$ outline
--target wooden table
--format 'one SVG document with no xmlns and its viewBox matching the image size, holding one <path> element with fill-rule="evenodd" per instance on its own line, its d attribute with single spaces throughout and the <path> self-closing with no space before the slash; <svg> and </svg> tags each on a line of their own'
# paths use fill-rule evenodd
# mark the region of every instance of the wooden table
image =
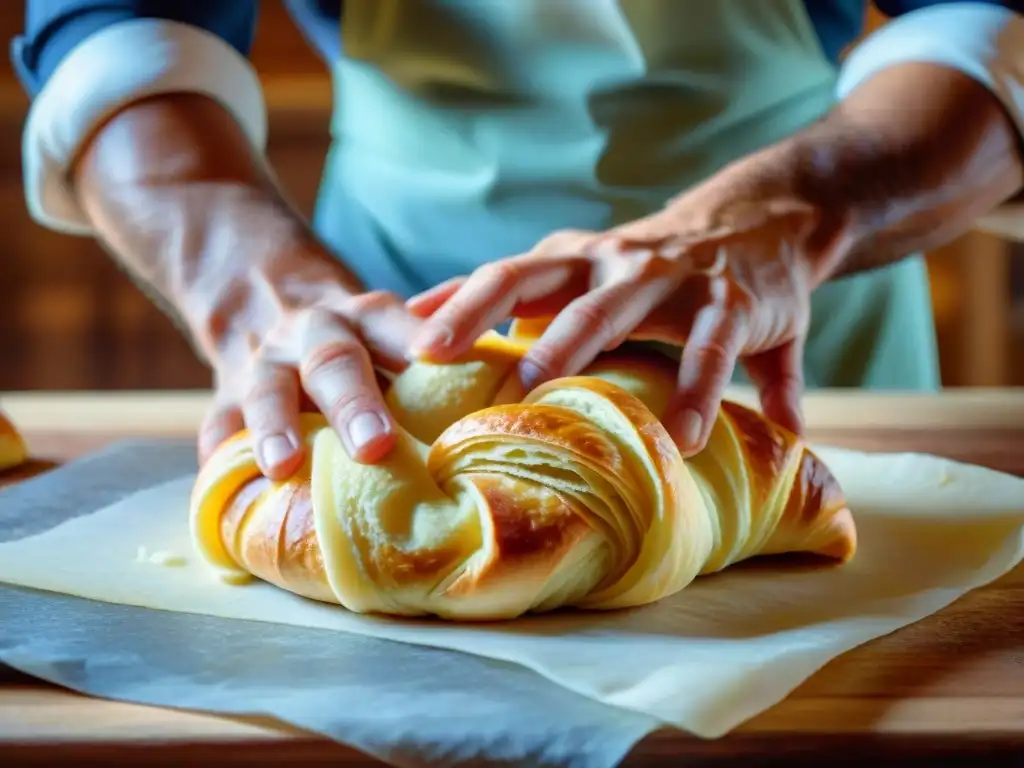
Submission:
<svg viewBox="0 0 1024 768">
<path fill-rule="evenodd" d="M 940 614 L 855 650 L 832 662 L 784 701 L 723 739 L 707 743 L 675 732 L 655 733 L 637 747 L 627 765 L 809 764 L 930 763 L 935 757 L 1024 765 L 1024 567 L 958 601 Z M 135 764 L 140 758 L 168 765 L 194 760 L 254 764 L 338 763 L 346 765 L 375 764 L 357 751 L 268 722 L 246 721 L 90 699 L 0 669 L 0 765 L 66 763 Z M 939 397 L 827 391 L 808 396 L 805 409 L 812 440 L 866 450 L 930 452 L 1024 476 L 1024 390 L 955 390 Z M 192 435 L 207 400 L 203 393 L 102 394 L 8 395 L 0 402 L 26 434 L 34 456 L 61 461 L 123 437 Z M 750 392 L 736 391 L 735 398 L 750 401 Z"/>
</svg>

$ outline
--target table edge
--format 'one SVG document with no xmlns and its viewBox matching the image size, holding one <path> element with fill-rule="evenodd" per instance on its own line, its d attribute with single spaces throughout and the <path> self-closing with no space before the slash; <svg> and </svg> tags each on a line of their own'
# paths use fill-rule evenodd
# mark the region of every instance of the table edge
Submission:
<svg viewBox="0 0 1024 768">
<path fill-rule="evenodd" d="M 804 732 L 796 731 L 736 731 L 716 739 L 704 739 L 671 727 L 665 727 L 654 731 L 639 739 L 629 752 L 626 763 L 653 758 L 705 757 L 715 756 L 740 760 L 775 753 L 834 754 L 838 751 L 851 756 L 882 749 L 888 757 L 895 751 L 913 755 L 989 754 L 1008 750 L 1017 755 L 1024 753 L 1024 732 L 995 729 L 972 733 L 961 732 L 851 731 Z M 60 739 L 29 741 L 0 740 L 0 754 L 9 755 L 20 753 L 26 757 L 45 755 L 72 757 L 90 752 L 111 756 L 147 753 L 154 749 L 206 754 L 229 753 L 235 762 L 254 751 L 262 758 L 302 753 L 311 757 L 333 757 L 343 764 L 379 764 L 356 747 L 318 734 L 300 732 L 294 733 L 267 728 L 262 734 L 249 736 L 207 733 L 199 737 L 154 736 L 119 740 L 82 740 Z"/>
<path fill-rule="evenodd" d="M 810 391 L 804 398 L 805 419 L 809 429 L 821 430 L 920 429 L 1024 429 L 1024 388 L 1004 389 L 955 389 L 937 393 L 885 392 L 829 389 Z M 211 399 L 209 390 L 184 391 L 13 392 L 0 395 L 0 406 L 22 431 L 153 433 L 187 433 L 197 428 Z M 726 397 L 755 407 L 758 399 L 751 388 L 735 387 L 728 390 Z"/>
</svg>

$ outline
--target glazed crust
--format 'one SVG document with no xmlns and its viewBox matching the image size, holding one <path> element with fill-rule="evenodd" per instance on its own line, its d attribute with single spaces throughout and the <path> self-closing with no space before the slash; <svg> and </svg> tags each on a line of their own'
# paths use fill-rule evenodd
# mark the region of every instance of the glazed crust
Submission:
<svg viewBox="0 0 1024 768">
<path fill-rule="evenodd" d="M 13 424 L 1 410 L 0 413 L 0 472 L 20 465 L 26 461 L 28 456 L 26 446 L 21 436 Z"/>
<path fill-rule="evenodd" d="M 706 449 L 685 462 L 660 421 L 675 383 L 675 363 L 658 352 L 643 349 L 605 354 L 582 375 L 546 383 L 523 397 L 514 380 L 515 364 L 528 345 L 492 337 L 464 359 L 446 367 L 416 363 L 391 383 L 387 401 L 405 430 L 395 449 L 380 465 L 366 466 L 351 461 L 321 416 L 303 415 L 309 459 L 304 467 L 286 482 L 274 483 L 259 475 L 248 434 L 243 431 L 222 445 L 200 473 L 193 498 L 192 529 L 197 548 L 213 566 L 232 579 L 250 575 L 310 599 L 342 605 L 349 610 L 397 615 L 432 615 L 461 620 L 494 620 L 565 607 L 612 609 L 648 604 L 677 592 L 697 577 L 758 555 L 805 551 L 843 562 L 855 555 L 857 531 L 840 487 L 828 468 L 797 437 L 744 406 L 725 401 Z"/>
</svg>

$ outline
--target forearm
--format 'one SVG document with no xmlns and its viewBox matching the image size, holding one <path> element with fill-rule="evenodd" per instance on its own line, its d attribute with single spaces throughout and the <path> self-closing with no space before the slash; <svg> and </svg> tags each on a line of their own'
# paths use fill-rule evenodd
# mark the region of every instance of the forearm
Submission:
<svg viewBox="0 0 1024 768">
<path fill-rule="evenodd" d="M 132 104 L 101 126 L 72 164 L 68 180 L 95 234 L 133 274 L 165 295 L 179 293 L 193 282 L 202 265 L 210 263 L 209 245 L 216 228 L 216 211 L 197 210 L 191 205 L 181 205 L 180 194 L 192 188 L 196 194 L 266 195 L 271 188 L 244 136 L 230 116 L 212 100 L 192 93 L 154 97 Z"/>
<path fill-rule="evenodd" d="M 774 150 L 791 176 L 798 195 L 818 209 L 821 219 L 813 246 L 820 252 L 823 278 L 836 277 L 882 266 L 908 254 L 940 246 L 967 231 L 977 218 L 1017 193 L 1024 179 L 1019 132 L 996 97 L 987 88 L 958 71 L 934 64 L 908 63 L 885 69 L 853 91 L 827 118 Z"/>
<path fill-rule="evenodd" d="M 267 133 L 267 111 L 258 77 L 245 57 L 251 41 L 257 3 L 214 0 L 203 3 L 169 3 L 146 0 L 34 0 L 27 4 L 26 33 L 15 42 L 14 59 L 20 78 L 33 99 L 23 137 L 23 165 L 27 207 L 36 222 L 59 231 L 98 237 L 149 294 L 185 324 L 206 349 L 229 318 L 241 315 L 271 317 L 275 313 L 254 311 L 285 305 L 300 283 L 330 282 L 337 286 L 339 266 L 314 239 L 307 224 L 285 199 L 263 159 Z"/>
<path fill-rule="evenodd" d="M 99 129 L 72 166 L 71 184 L 95 234 L 134 275 L 187 314 L 209 311 L 181 305 L 198 296 L 205 303 L 231 301 L 231 296 L 218 296 L 229 286 L 250 283 L 250 271 L 271 268 L 275 251 L 320 250 L 311 231 L 278 188 L 259 155 L 233 117 L 214 100 L 198 94 L 170 94 L 142 100 L 125 108 Z M 247 242 L 247 222 L 259 230 L 260 242 Z"/>
</svg>

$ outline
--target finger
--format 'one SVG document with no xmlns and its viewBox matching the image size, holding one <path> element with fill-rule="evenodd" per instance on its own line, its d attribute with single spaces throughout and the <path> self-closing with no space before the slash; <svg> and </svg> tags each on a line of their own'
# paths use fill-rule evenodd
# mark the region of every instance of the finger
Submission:
<svg viewBox="0 0 1024 768">
<path fill-rule="evenodd" d="M 320 414 L 321 410 L 304 389 L 302 389 L 300 385 L 299 400 L 300 405 L 299 410 L 300 414 Z M 395 375 L 389 372 L 383 371 L 375 367 L 374 373 L 377 386 L 381 393 L 385 393 L 391 385 Z"/>
<path fill-rule="evenodd" d="M 675 280 L 667 275 L 658 277 L 619 281 L 595 289 L 569 303 L 555 318 L 519 364 L 519 377 L 524 387 L 529 390 L 545 381 L 562 376 L 574 375 L 580 372 L 602 352 L 621 343 L 629 333 L 671 293 Z"/>
<path fill-rule="evenodd" d="M 208 409 L 201 424 L 197 439 L 197 450 L 199 466 L 203 466 L 219 446 L 226 440 L 243 429 L 245 425 L 241 411 L 234 403 L 219 399 L 215 399 L 214 403 Z"/>
<path fill-rule="evenodd" d="M 395 294 L 382 291 L 375 291 L 348 297 L 339 308 L 339 314 L 347 320 L 349 326 L 354 328 L 376 364 L 392 372 L 399 372 L 407 366 L 410 347 L 414 338 L 423 328 L 424 320 L 415 316 Z"/>
<path fill-rule="evenodd" d="M 356 461 L 372 463 L 384 457 L 393 447 L 397 435 L 396 428 L 385 406 L 368 353 L 356 335 L 340 318 L 324 314 L 311 319 L 306 325 L 300 344 L 300 377 L 303 387 L 338 434 L 347 452 Z"/>
<path fill-rule="evenodd" d="M 765 416 L 798 435 L 803 434 L 803 421 L 801 403 L 804 390 L 803 362 L 804 350 L 804 337 L 800 336 L 780 346 L 744 359 L 744 365 L 759 394 L 762 410 Z"/>
<path fill-rule="evenodd" d="M 521 302 L 535 301 L 559 289 L 572 279 L 577 271 L 576 264 L 561 260 L 513 258 L 487 265 L 474 272 L 466 281 L 432 317 L 425 321 L 423 332 L 414 341 L 412 349 L 414 355 L 443 362 L 447 361 L 468 350 L 480 335 L 511 317 L 515 306 Z"/>
<path fill-rule="evenodd" d="M 406 307 L 415 317 L 426 318 L 432 315 L 446 302 L 450 299 L 466 280 L 466 276 L 460 276 L 446 281 L 407 300 Z"/>
<path fill-rule="evenodd" d="M 412 351 L 416 356 L 439 361 L 448 361 L 468 350 L 480 335 L 512 317 L 517 306 L 541 303 L 547 297 L 570 290 L 574 298 L 587 290 L 592 262 L 585 255 L 581 235 L 570 233 L 564 236 L 552 237 L 549 244 L 543 244 L 529 254 L 513 257 L 485 265 L 474 272 L 425 323 L 422 333 L 415 338 Z M 579 246 L 574 250 L 568 250 L 573 243 Z"/>
<path fill-rule="evenodd" d="M 462 286 L 468 278 L 463 276 L 450 280 L 409 299 L 406 303 L 406 307 L 411 314 L 418 318 L 425 319 L 434 315 Z M 579 291 L 573 291 L 571 285 L 534 300 L 522 300 L 516 304 L 511 313 L 516 318 L 525 318 L 550 317 L 556 314 L 570 301 L 578 295 Z"/>
<path fill-rule="evenodd" d="M 732 377 L 738 357 L 742 350 L 746 334 L 745 316 L 729 306 L 727 302 L 720 300 L 706 306 L 697 313 L 693 328 L 683 349 L 677 391 L 666 417 L 666 423 L 684 456 L 692 455 L 703 449 L 716 419 L 723 394 Z"/>
<path fill-rule="evenodd" d="M 304 456 L 299 420 L 299 385 L 296 372 L 290 367 L 264 361 L 256 361 L 250 372 L 247 390 L 242 400 L 241 409 L 247 427 L 252 435 L 257 463 L 264 475 L 273 480 L 284 480 L 298 468 Z"/>
</svg>

